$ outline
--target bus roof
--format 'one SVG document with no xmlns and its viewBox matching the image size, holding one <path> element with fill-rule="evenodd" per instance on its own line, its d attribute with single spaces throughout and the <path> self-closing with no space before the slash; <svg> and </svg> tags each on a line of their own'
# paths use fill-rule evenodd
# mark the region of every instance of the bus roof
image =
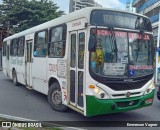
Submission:
<svg viewBox="0 0 160 130">
<path fill-rule="evenodd" d="M 137 15 L 144 17 L 146 17 L 146 18 L 148 17 L 135 13 L 122 10 L 111 9 L 99 7 L 87 7 L 85 8 L 84 8 L 80 10 L 75 11 L 66 15 L 64 15 L 55 19 L 49 21 L 44 23 L 31 28 L 18 33 L 8 37 L 3 40 L 4 41 L 6 41 L 19 37 L 29 34 L 42 30 L 49 28 L 53 26 L 54 26 L 65 23 L 81 18 L 83 18 L 83 17 L 87 18 L 88 22 L 90 19 L 90 15 L 92 10 L 102 10 L 115 11 L 119 12 L 132 14 Z"/>
</svg>

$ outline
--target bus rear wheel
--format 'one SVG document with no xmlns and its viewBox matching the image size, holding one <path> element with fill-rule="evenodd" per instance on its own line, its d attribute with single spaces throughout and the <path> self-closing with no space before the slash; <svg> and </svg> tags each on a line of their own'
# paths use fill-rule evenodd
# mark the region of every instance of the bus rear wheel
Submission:
<svg viewBox="0 0 160 130">
<path fill-rule="evenodd" d="M 12 74 L 13 85 L 14 84 L 16 86 L 18 86 L 18 83 L 16 71 L 14 70 Z"/>
<path fill-rule="evenodd" d="M 67 108 L 68 107 L 63 104 L 62 103 L 62 93 L 60 87 L 58 83 L 53 83 L 50 87 L 48 93 L 48 101 L 53 110 L 60 111 L 62 112 L 66 110 Z"/>
</svg>

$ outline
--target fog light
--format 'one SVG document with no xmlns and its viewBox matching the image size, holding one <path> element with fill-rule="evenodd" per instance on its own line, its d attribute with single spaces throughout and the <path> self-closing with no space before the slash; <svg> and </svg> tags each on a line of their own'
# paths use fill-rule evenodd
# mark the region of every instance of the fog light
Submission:
<svg viewBox="0 0 160 130">
<path fill-rule="evenodd" d="M 101 98 L 104 98 L 105 97 L 105 93 L 101 93 Z"/>
<path fill-rule="evenodd" d="M 142 100 L 141 105 L 143 106 L 145 102 L 146 101 Z"/>
<path fill-rule="evenodd" d="M 115 104 L 112 104 L 111 109 L 114 110 L 115 110 Z"/>
<path fill-rule="evenodd" d="M 151 92 L 150 91 L 150 89 L 147 89 L 147 93 Z"/>
</svg>

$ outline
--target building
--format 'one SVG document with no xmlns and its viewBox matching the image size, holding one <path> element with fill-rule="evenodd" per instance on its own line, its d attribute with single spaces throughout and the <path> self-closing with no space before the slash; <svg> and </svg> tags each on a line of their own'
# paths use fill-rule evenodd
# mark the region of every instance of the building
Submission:
<svg viewBox="0 0 160 130">
<path fill-rule="evenodd" d="M 93 0 L 70 0 L 69 9 L 69 13 L 74 12 L 72 11 L 78 10 L 82 8 L 89 7 L 101 7 L 103 6 L 99 4 Z"/>
<path fill-rule="evenodd" d="M 127 0 L 126 3 L 126 11 L 135 12 L 136 12 L 136 8 L 131 6 L 133 5 L 132 4 L 133 0 Z"/>
<path fill-rule="evenodd" d="M 135 7 L 136 7 L 137 14 L 138 13 L 145 15 L 150 18 L 150 19 L 152 23 L 153 32 L 154 32 L 155 41 L 157 44 L 158 29 L 159 18 L 160 4 L 160 0 L 133 0 L 132 6 Z"/>
</svg>

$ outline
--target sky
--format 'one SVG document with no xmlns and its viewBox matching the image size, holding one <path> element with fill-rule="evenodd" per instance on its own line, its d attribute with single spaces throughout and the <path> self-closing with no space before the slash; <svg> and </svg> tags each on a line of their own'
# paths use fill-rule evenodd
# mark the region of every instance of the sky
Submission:
<svg viewBox="0 0 160 130">
<path fill-rule="evenodd" d="M 95 0 L 95 1 L 103 6 L 103 7 L 110 8 L 123 9 L 124 11 L 125 8 L 126 0 Z M 69 8 L 69 0 L 52 0 L 53 2 L 57 4 L 58 7 L 59 5 L 59 9 L 63 11 L 65 11 L 65 13 L 68 13 L 69 11 L 68 12 Z"/>
<path fill-rule="evenodd" d="M 126 0 L 95 0 L 95 1 L 103 6 L 103 7 L 110 8 L 123 9 L 124 11 L 125 8 Z M 69 11 L 69 0 L 51 0 L 55 3 L 56 3 L 59 8 L 59 10 L 65 11 L 66 15 Z M 2 2 L 2 0 L 0 0 L 0 5 Z"/>
</svg>

